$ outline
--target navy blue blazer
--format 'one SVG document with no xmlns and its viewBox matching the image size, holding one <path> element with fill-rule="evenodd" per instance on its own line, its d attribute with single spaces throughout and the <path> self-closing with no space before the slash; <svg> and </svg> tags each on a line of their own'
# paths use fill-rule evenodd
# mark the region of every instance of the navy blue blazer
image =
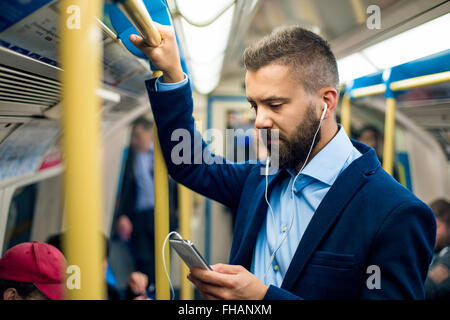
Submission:
<svg viewBox="0 0 450 320">
<path fill-rule="evenodd" d="M 430 208 L 397 182 L 381 168 L 374 149 L 352 140 L 353 144 L 363 155 L 350 164 L 338 177 L 315 212 L 300 242 L 280 288 L 269 286 L 265 299 L 424 299 L 424 284 L 434 248 L 436 225 L 434 215 Z M 208 164 L 195 162 L 207 146 L 204 141 L 195 148 L 194 137 L 202 138 L 194 128 L 192 92 L 189 85 L 167 92 L 156 92 L 154 81 L 149 79 L 146 83 L 162 149 L 169 173 L 176 180 L 191 189 L 231 208 L 236 215 L 232 246 L 229 260 L 230 264 L 241 265 L 249 270 L 258 233 L 267 214 L 267 205 L 264 199 L 265 176 L 260 174 L 262 163 L 255 164 L 245 163 Z M 172 150 L 179 153 L 178 138 L 172 139 L 172 133 L 179 128 L 188 130 L 191 135 L 191 164 L 174 164 L 171 159 Z M 268 193 L 282 177 L 286 170 L 280 170 L 269 178 Z M 380 289 L 372 287 L 373 280 L 378 274 L 371 269 L 374 264 L 379 268 Z"/>
</svg>

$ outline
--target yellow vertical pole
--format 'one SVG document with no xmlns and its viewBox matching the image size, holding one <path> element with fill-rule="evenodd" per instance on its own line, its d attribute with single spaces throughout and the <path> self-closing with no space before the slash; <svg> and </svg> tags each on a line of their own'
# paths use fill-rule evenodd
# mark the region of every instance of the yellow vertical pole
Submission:
<svg viewBox="0 0 450 320">
<path fill-rule="evenodd" d="M 192 215 L 193 207 L 193 193 L 187 188 L 179 183 L 178 192 L 178 199 L 179 217 L 180 233 L 184 239 L 192 239 L 191 224 Z M 193 288 L 187 277 L 189 270 L 185 263 L 180 260 L 181 268 L 181 275 L 180 296 L 181 300 L 193 300 L 194 296 Z"/>
<path fill-rule="evenodd" d="M 156 124 L 154 127 L 154 168 L 155 202 L 154 215 L 155 237 L 155 275 L 156 299 L 161 300 L 170 300 L 170 287 L 165 274 L 162 259 L 162 251 L 164 240 L 169 232 L 169 202 L 168 179 L 168 174 L 166 165 L 162 153 L 158 137 Z M 169 248 L 167 245 L 164 254 L 166 258 L 166 266 L 169 273 L 170 270 L 170 255 Z M 159 77 L 163 73 L 159 71 L 155 71 L 153 77 Z"/>
<path fill-rule="evenodd" d="M 388 172 L 389 174 L 393 175 L 394 156 L 395 128 L 396 101 L 396 99 L 390 97 L 386 99 L 385 127 L 384 134 L 383 162 L 383 166 L 384 170 Z"/>
<path fill-rule="evenodd" d="M 104 245 L 100 231 L 103 210 L 102 205 L 101 166 L 101 123 L 99 114 L 100 102 L 94 91 L 100 86 L 102 56 L 101 49 L 102 44 L 100 31 L 97 26 L 96 17 L 101 15 L 102 1 L 98 0 L 81 1 L 73 0 L 63 0 L 60 7 L 61 17 L 60 24 L 61 34 L 60 53 L 63 71 L 62 75 L 63 93 L 63 139 L 65 155 L 65 178 L 64 186 L 67 220 L 67 234 L 64 243 L 68 264 L 77 266 L 79 273 L 73 275 L 78 276 L 81 284 L 79 289 L 75 286 L 68 291 L 68 299 L 104 299 L 106 291 L 102 263 L 104 259 Z"/>
<path fill-rule="evenodd" d="M 344 129 L 348 136 L 350 136 L 351 124 L 351 102 L 350 98 L 348 94 L 344 94 L 341 106 L 341 123 Z"/>
<path fill-rule="evenodd" d="M 170 289 L 169 284 L 166 278 L 162 260 L 162 249 L 165 238 L 169 232 L 169 219 L 168 174 L 162 153 L 158 137 L 156 125 L 154 127 L 154 182 L 155 204 L 154 213 L 155 257 L 155 274 L 156 296 L 157 300 L 166 300 L 170 299 Z M 158 46 L 161 42 L 161 37 L 150 16 L 142 0 L 121 0 L 116 2 L 122 11 L 149 45 L 154 46 Z M 162 75 L 162 71 L 155 71 L 152 76 L 157 77 Z M 169 249 L 167 246 L 164 255 L 168 259 L 169 257 Z M 170 270 L 169 260 L 166 264 L 168 270 Z"/>
</svg>

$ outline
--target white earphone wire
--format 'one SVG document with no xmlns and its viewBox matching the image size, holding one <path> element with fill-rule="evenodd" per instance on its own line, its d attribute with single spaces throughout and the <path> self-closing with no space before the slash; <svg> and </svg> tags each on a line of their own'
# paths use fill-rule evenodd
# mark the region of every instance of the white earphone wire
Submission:
<svg viewBox="0 0 450 320">
<path fill-rule="evenodd" d="M 171 299 L 172 301 L 175 297 L 174 289 L 171 281 L 169 273 L 166 266 L 165 257 L 165 247 L 167 242 L 170 238 L 173 235 L 177 235 L 180 240 L 184 240 L 183 239 L 179 233 L 175 231 L 172 231 L 167 235 L 163 243 L 162 252 L 163 267 L 170 286 L 171 292 L 172 294 Z"/>
<path fill-rule="evenodd" d="M 327 105 L 328 104 L 324 103 L 324 110 L 321 116 L 318 128 L 317 129 L 313 138 L 313 140 L 306 158 L 301 168 L 295 177 L 291 187 L 292 200 L 294 197 L 294 187 L 296 179 L 300 175 L 307 163 L 315 143 L 316 137 L 319 131 L 327 109 Z M 264 275 L 264 283 L 266 280 L 267 272 L 268 272 L 272 264 L 276 254 L 278 250 L 279 250 L 286 239 L 292 227 L 294 220 L 295 212 L 293 212 L 289 227 L 280 243 L 277 247 L 272 254 Z M 268 205 L 270 209 L 272 215 L 272 219 L 273 223 L 275 223 L 273 210 L 267 197 L 267 191 L 268 187 L 267 180 L 268 182 L 267 173 L 267 168 L 269 161 L 268 159 L 266 162 L 266 179 L 265 198 Z"/>
<path fill-rule="evenodd" d="M 265 176 L 266 181 L 265 194 L 265 199 L 267 203 L 271 213 L 272 217 L 272 221 L 274 224 L 275 220 L 273 210 L 271 206 L 269 201 L 268 200 L 268 167 L 270 160 L 270 158 L 267 158 L 266 163 L 266 172 Z"/>
</svg>

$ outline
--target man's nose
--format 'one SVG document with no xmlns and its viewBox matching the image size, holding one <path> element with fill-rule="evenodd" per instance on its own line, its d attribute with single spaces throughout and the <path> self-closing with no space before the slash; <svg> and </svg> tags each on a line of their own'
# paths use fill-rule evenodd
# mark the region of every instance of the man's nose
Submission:
<svg viewBox="0 0 450 320">
<path fill-rule="evenodd" d="M 269 113 L 263 108 L 259 108 L 256 115 L 255 123 L 255 127 L 258 129 L 268 129 L 272 128 L 273 124 L 272 120 Z"/>
</svg>

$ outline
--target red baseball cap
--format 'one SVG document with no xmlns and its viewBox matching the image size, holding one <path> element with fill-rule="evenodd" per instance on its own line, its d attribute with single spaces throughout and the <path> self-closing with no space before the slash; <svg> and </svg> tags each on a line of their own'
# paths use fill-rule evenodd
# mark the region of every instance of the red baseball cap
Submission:
<svg viewBox="0 0 450 320">
<path fill-rule="evenodd" d="M 66 262 L 64 256 L 58 249 L 51 245 L 36 241 L 19 244 L 6 251 L 4 255 L 0 260 L 0 278 L 9 280 L 32 283 L 44 294 L 52 300 L 64 300 L 65 271 L 64 273 Z"/>
</svg>

